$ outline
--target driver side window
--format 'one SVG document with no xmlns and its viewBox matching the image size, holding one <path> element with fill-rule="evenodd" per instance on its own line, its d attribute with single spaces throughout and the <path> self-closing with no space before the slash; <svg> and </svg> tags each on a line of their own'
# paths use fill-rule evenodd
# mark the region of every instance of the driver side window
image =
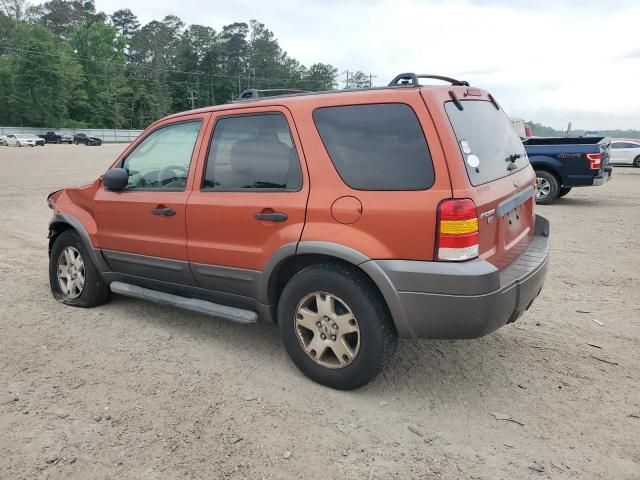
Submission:
<svg viewBox="0 0 640 480">
<path fill-rule="evenodd" d="M 202 124 L 200 120 L 175 124 L 163 127 L 155 131 L 145 138 L 125 159 L 122 166 L 129 173 L 128 190 L 176 190 L 180 191 L 185 189 L 190 164 L 195 144 Z"/>
</svg>

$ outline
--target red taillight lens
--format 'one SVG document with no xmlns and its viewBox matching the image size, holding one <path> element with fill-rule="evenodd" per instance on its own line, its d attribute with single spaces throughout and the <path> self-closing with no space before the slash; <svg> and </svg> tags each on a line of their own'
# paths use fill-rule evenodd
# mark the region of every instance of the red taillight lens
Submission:
<svg viewBox="0 0 640 480">
<path fill-rule="evenodd" d="M 601 154 L 599 153 L 589 153 L 591 154 L 586 154 L 586 156 L 590 163 L 590 169 L 595 170 L 600 170 L 601 166 Z"/>
<path fill-rule="evenodd" d="M 471 199 L 451 199 L 441 202 L 438 208 L 438 220 L 436 245 L 436 259 L 444 261 L 462 261 L 476 258 L 479 253 L 478 218 L 476 206 Z"/>
</svg>

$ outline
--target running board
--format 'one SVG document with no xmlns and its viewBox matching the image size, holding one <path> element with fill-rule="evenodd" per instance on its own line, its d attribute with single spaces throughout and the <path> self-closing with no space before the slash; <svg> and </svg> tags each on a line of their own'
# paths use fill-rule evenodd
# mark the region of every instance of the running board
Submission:
<svg viewBox="0 0 640 480">
<path fill-rule="evenodd" d="M 244 324 L 256 323 L 258 318 L 257 312 L 231 307 L 225 306 L 202 300 L 179 296 L 116 281 L 110 284 L 111 291 L 115 293 L 131 297 L 150 301 L 156 303 L 176 307 L 211 316 Z"/>
</svg>

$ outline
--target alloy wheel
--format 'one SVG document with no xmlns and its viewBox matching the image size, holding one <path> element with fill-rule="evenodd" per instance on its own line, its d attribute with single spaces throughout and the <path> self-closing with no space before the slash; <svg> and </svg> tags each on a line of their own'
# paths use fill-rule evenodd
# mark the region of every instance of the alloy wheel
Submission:
<svg viewBox="0 0 640 480">
<path fill-rule="evenodd" d="M 80 253 L 75 247 L 67 246 L 62 251 L 58 259 L 57 270 L 57 279 L 62 293 L 69 299 L 74 299 L 79 297 L 83 292 L 85 284 L 85 267 L 83 259 Z"/>
<path fill-rule="evenodd" d="M 360 329 L 355 316 L 349 307 L 343 300 L 332 294 L 325 292 L 314 292 L 307 295 L 301 300 L 296 309 L 294 326 L 300 344 L 307 355 L 316 363 L 324 367 L 335 369 L 343 368 L 352 363 L 359 353 L 360 345 Z"/>
<path fill-rule="evenodd" d="M 546 198 L 550 194 L 551 190 L 551 186 L 550 182 L 546 179 L 541 177 L 536 177 L 536 199 L 540 200 Z"/>
</svg>

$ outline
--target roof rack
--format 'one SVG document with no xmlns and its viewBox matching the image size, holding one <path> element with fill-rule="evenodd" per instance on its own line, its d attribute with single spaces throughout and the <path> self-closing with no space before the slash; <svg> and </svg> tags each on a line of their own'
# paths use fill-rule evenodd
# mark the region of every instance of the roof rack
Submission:
<svg viewBox="0 0 640 480">
<path fill-rule="evenodd" d="M 449 83 L 455 86 L 470 86 L 469 82 L 454 79 L 449 77 L 437 75 L 408 73 L 403 73 L 396 76 L 388 85 L 389 87 L 402 86 L 420 86 L 419 79 L 424 78 L 441 80 Z"/>
<path fill-rule="evenodd" d="M 309 93 L 308 91 L 296 89 L 257 89 L 247 89 L 243 91 L 235 101 L 235 102 L 259 98 L 279 96 L 296 94 Z"/>
</svg>

